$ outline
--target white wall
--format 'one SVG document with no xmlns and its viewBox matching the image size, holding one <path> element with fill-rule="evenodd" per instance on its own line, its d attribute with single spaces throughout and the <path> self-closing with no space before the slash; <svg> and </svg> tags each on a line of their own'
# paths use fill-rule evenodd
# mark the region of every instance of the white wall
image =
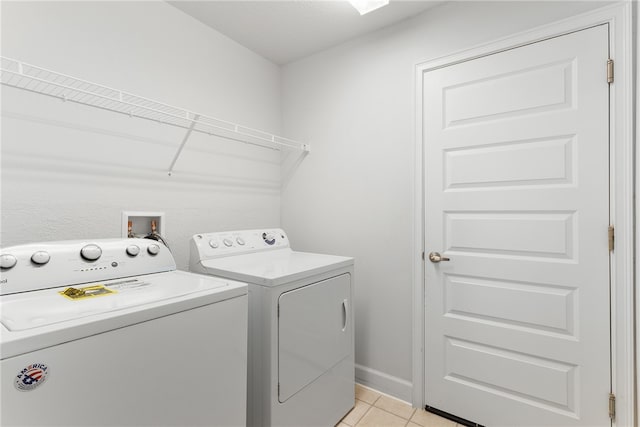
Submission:
<svg viewBox="0 0 640 427">
<path fill-rule="evenodd" d="M 282 225 L 289 232 L 293 246 L 299 249 L 356 256 L 356 358 L 358 379 L 381 390 L 410 401 L 412 372 L 412 214 L 414 210 L 414 64 L 445 55 L 597 7 L 598 3 L 520 2 L 452 2 L 429 10 L 417 17 L 284 67 L 283 72 L 283 121 L 285 135 L 312 143 L 312 153 L 300 166 L 283 191 Z"/>
<path fill-rule="evenodd" d="M 165 174 L 185 131 L 24 92 L 2 86 L 2 217 L 0 243 L 4 246 L 35 241 L 113 237 L 121 236 L 121 210 L 161 211 L 166 213 L 167 236 L 180 268 L 188 268 L 188 238 L 195 233 L 249 227 L 280 226 L 280 159 L 276 152 L 194 134 L 177 165 L 172 178 Z M 199 112 L 279 134 L 281 121 L 280 100 L 280 68 L 164 2 L 2 2 L 2 55 Z"/>
</svg>

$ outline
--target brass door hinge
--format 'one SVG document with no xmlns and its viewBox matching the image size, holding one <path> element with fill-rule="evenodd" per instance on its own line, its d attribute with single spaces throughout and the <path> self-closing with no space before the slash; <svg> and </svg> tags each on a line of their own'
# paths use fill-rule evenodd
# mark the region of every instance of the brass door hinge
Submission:
<svg viewBox="0 0 640 427">
<path fill-rule="evenodd" d="M 612 59 L 608 59 L 607 62 L 607 81 L 608 83 L 612 83 L 614 80 L 614 62 Z"/>
<path fill-rule="evenodd" d="M 615 231 L 614 227 L 610 225 L 608 228 L 608 244 L 609 250 L 610 252 L 614 251 L 615 235 Z"/>
<path fill-rule="evenodd" d="M 611 393 L 609 395 L 609 416 L 612 421 L 616 420 L 615 419 L 616 411 L 616 399 L 615 394 Z"/>
</svg>

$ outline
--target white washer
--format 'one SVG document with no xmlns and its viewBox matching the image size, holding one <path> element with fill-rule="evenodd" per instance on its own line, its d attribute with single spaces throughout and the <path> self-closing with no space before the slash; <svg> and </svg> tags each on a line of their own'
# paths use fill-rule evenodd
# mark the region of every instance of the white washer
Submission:
<svg viewBox="0 0 640 427">
<path fill-rule="evenodd" d="M 10 426 L 193 426 L 197 425 L 240 426 L 246 422 L 247 288 L 245 284 L 175 270 L 175 262 L 169 250 L 158 242 L 142 239 L 113 239 L 105 240 L 41 243 L 3 248 L 0 257 L 0 317 L 1 325 L 0 368 L 0 424 Z"/>
<path fill-rule="evenodd" d="M 249 426 L 334 426 L 354 405 L 353 279 L 353 258 L 299 252 L 291 250 L 286 234 L 281 229 L 270 229 L 218 233 L 198 234 L 191 239 L 190 258 L 190 270 L 220 277 L 247 282 L 249 287 L 249 347 L 247 419 Z"/>
</svg>

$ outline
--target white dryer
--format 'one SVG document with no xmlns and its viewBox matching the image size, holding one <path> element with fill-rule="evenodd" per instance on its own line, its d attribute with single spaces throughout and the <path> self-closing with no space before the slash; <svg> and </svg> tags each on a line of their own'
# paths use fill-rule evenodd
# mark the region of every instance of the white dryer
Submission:
<svg viewBox="0 0 640 427">
<path fill-rule="evenodd" d="M 283 230 L 272 229 L 198 234 L 191 239 L 190 270 L 229 279 L 247 282 L 249 287 L 249 344 L 247 422 L 248 426 L 334 426 L 354 405 L 354 389 L 353 262 L 352 258 L 293 251 Z"/>
<path fill-rule="evenodd" d="M 174 258 L 166 247 L 152 240 L 136 239 L 104 240 L 42 243 L 2 248 L 0 256 L 0 392 L 0 424 L 8 426 L 243 426 L 246 421 L 247 288 L 245 284 L 175 270 Z"/>
</svg>

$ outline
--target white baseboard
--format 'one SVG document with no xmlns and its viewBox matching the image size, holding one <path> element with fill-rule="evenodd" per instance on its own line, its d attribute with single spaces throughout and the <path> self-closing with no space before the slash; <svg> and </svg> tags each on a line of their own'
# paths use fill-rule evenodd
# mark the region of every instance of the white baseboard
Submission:
<svg viewBox="0 0 640 427">
<path fill-rule="evenodd" d="M 406 402 L 412 402 L 412 383 L 409 381 L 395 377 L 371 368 L 356 364 L 355 367 L 355 372 L 356 382 L 363 385 L 397 398 Z"/>
</svg>

